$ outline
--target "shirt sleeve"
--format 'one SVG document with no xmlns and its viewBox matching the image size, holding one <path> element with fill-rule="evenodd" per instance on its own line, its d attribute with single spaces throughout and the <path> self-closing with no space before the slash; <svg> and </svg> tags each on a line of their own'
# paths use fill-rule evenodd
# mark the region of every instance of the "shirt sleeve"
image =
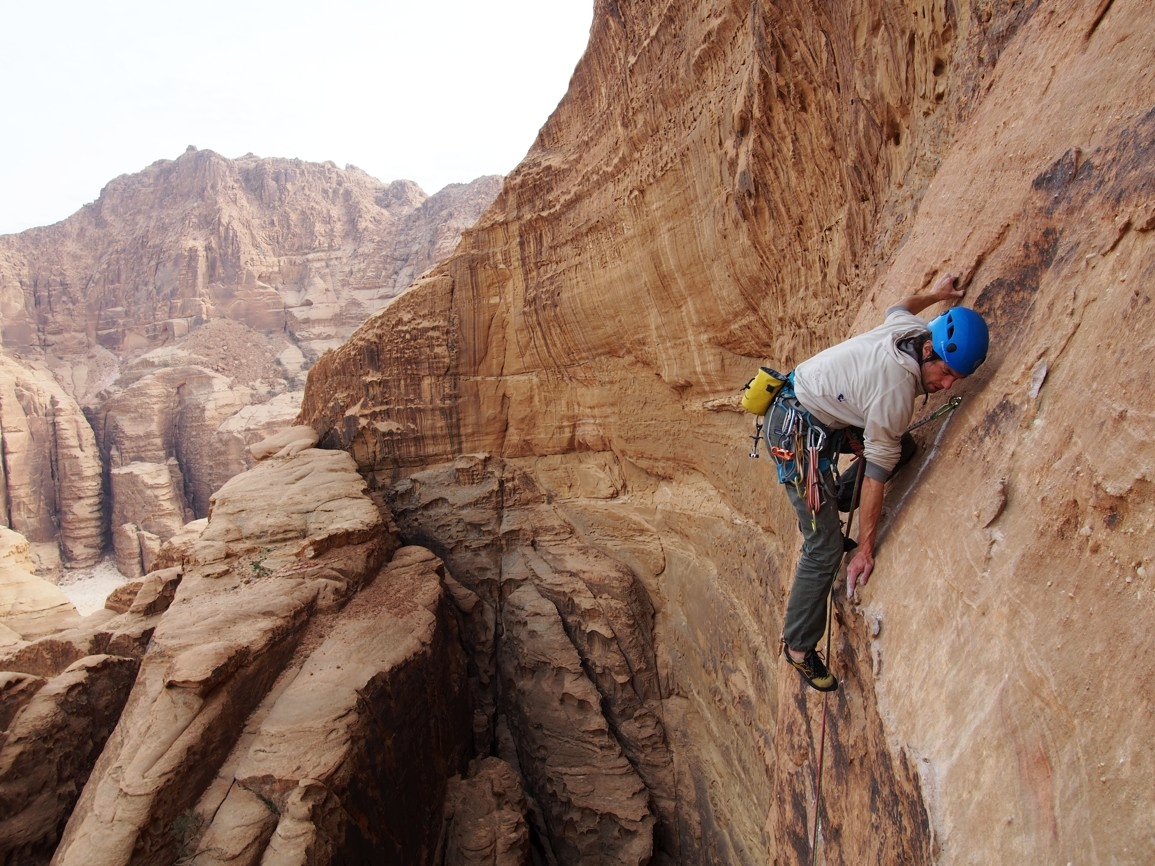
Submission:
<svg viewBox="0 0 1155 866">
<path fill-rule="evenodd" d="M 866 476 L 884 482 L 890 477 L 901 455 L 901 438 L 910 420 L 913 409 L 909 394 L 902 393 L 897 389 L 886 393 L 872 409 L 866 419 L 864 430 L 864 454 L 867 462 L 865 472 Z"/>
</svg>

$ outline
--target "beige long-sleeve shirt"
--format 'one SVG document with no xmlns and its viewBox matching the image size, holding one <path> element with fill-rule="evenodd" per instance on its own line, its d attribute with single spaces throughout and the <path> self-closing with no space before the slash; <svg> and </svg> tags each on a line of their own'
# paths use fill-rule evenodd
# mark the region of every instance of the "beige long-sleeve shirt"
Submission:
<svg viewBox="0 0 1155 866">
<path fill-rule="evenodd" d="M 829 428 L 859 427 L 865 431 L 866 475 L 880 481 L 887 480 L 901 454 L 900 438 L 909 425 L 916 399 L 923 391 L 919 366 L 915 359 L 897 347 L 898 341 L 929 332 L 924 321 L 903 308 L 890 308 L 883 324 L 867 332 L 830 347 L 797 366 L 794 379 L 795 395 L 802 406 Z"/>
</svg>

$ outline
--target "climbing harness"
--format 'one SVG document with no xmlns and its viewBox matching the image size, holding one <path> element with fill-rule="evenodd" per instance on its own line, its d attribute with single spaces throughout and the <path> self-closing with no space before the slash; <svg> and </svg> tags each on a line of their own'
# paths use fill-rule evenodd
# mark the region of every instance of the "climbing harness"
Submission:
<svg viewBox="0 0 1155 866">
<path fill-rule="evenodd" d="M 799 497 L 804 499 L 811 514 L 812 525 L 816 525 L 817 515 L 825 496 L 835 494 L 827 488 L 822 474 L 832 470 L 837 480 L 838 471 L 836 458 L 831 452 L 835 451 L 835 437 L 795 399 L 793 387 L 793 372 L 782 376 L 782 384 L 777 386 L 764 414 L 755 420 L 754 446 L 750 456 L 758 458 L 759 440 L 764 440 L 770 455 L 774 461 L 779 483 L 794 485 Z M 776 404 L 781 406 L 781 417 L 775 416 L 777 423 L 770 423 L 771 411 Z"/>
</svg>

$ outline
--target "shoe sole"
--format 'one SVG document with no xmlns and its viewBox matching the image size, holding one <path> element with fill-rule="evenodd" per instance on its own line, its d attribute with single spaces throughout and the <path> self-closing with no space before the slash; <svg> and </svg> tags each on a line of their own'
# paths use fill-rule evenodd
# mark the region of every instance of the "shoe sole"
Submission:
<svg viewBox="0 0 1155 866">
<path fill-rule="evenodd" d="M 789 665 L 796 670 L 805 682 L 812 688 L 821 692 L 829 692 L 836 691 L 838 687 L 838 679 L 832 674 L 830 674 L 831 684 L 827 686 L 818 685 L 809 675 L 790 658 L 788 652 L 784 653 Z"/>
</svg>

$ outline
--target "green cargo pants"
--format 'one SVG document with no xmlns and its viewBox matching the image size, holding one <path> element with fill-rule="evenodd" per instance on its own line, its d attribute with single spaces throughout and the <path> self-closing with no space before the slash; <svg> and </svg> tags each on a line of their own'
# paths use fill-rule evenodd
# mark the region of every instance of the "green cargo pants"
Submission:
<svg viewBox="0 0 1155 866">
<path fill-rule="evenodd" d="M 816 647 L 824 634 L 826 625 L 827 599 L 845 551 L 832 469 L 828 469 L 820 474 L 826 495 L 818 512 L 812 516 L 803 493 L 792 483 L 781 484 L 796 512 L 803 542 L 787 606 L 783 634 L 788 647 L 797 651 L 807 651 Z M 787 399 L 775 401 L 768 414 L 765 423 L 771 425 L 770 432 L 781 428 L 787 411 Z M 838 437 L 830 436 L 822 456 L 831 457 Z"/>
</svg>

